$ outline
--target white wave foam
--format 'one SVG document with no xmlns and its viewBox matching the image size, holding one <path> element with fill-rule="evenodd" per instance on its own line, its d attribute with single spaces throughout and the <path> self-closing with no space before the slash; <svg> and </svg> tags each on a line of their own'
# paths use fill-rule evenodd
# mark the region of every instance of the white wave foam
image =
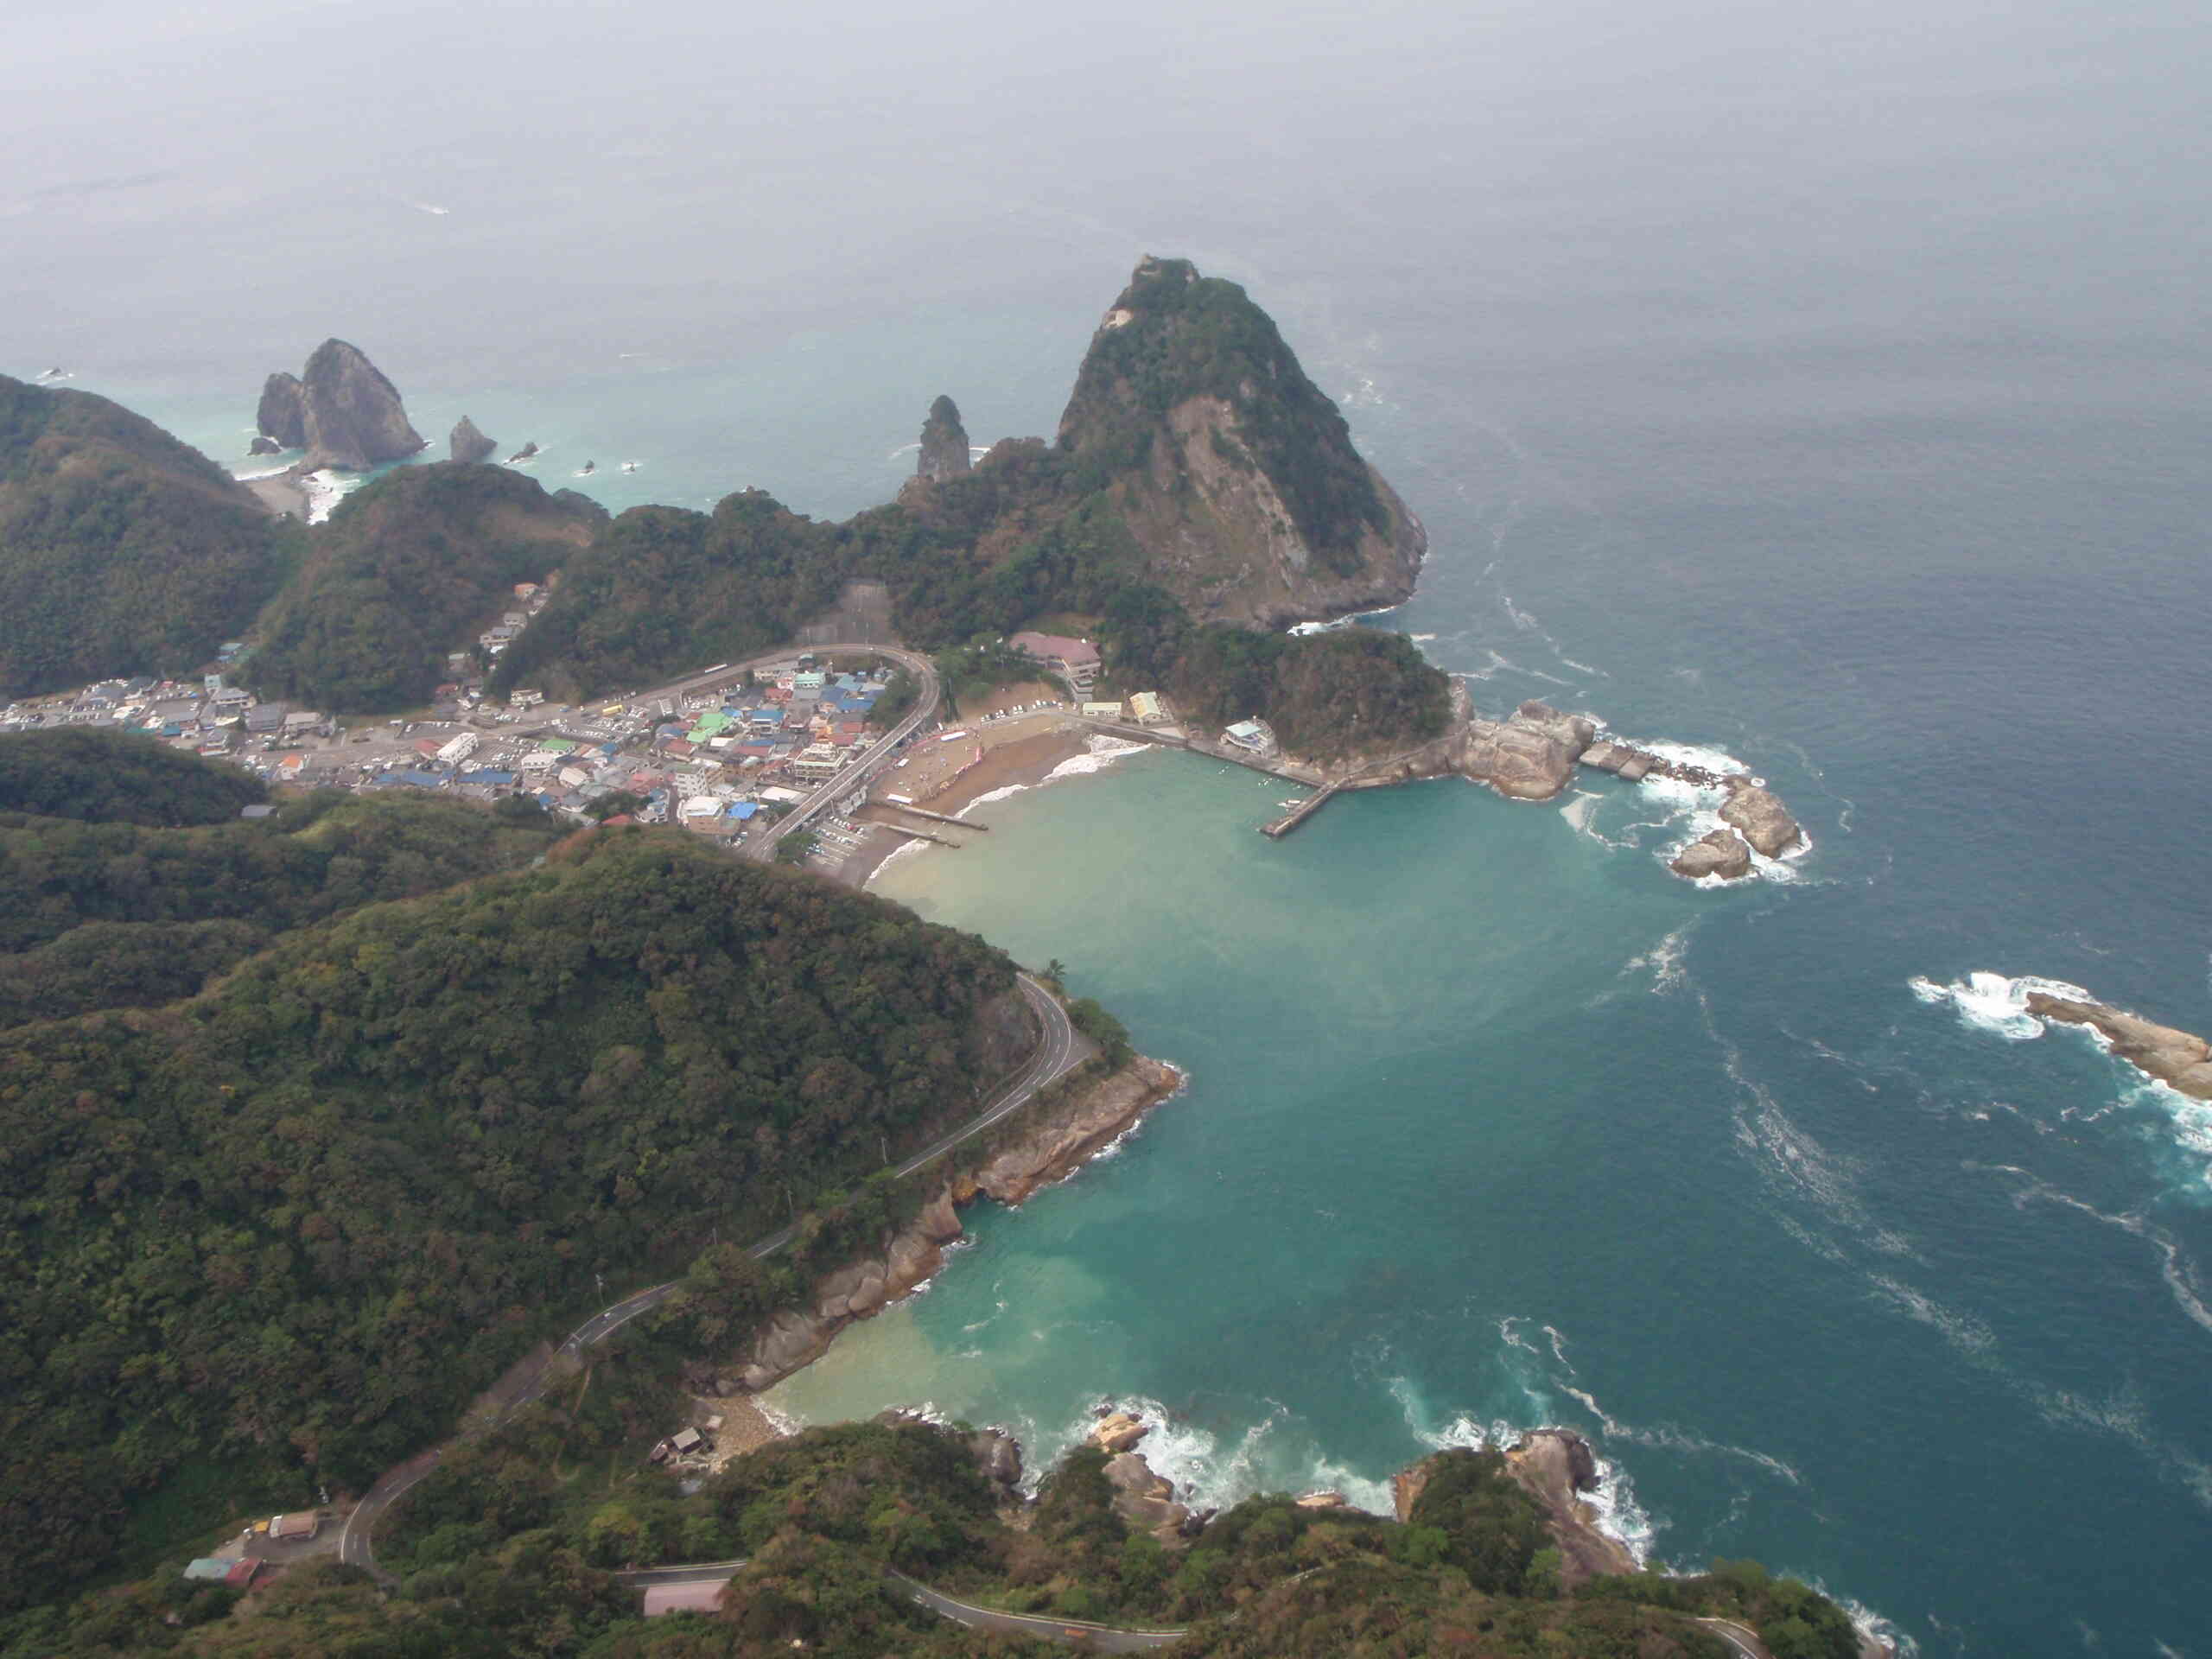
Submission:
<svg viewBox="0 0 2212 1659">
<path fill-rule="evenodd" d="M 918 452 L 921 446 L 918 441 L 903 445 L 889 453 L 886 459 L 894 461 L 902 456 Z"/>
<path fill-rule="evenodd" d="M 907 840 L 893 849 L 871 871 L 864 886 L 871 884 L 895 862 L 926 849 L 931 843 L 917 840 Z"/>
<path fill-rule="evenodd" d="M 1548 1337 L 1553 1354 L 1556 1361 L 1567 1369 L 1570 1375 L 1575 1375 L 1575 1369 L 1568 1359 L 1565 1351 L 1565 1339 L 1562 1333 L 1551 1325 L 1546 1324 L 1541 1327 Z"/>
<path fill-rule="evenodd" d="M 1131 755 L 1146 752 L 1151 745 L 1095 734 L 1085 740 L 1086 753 L 1065 760 L 1052 769 L 1043 781 L 1047 784 L 1065 778 L 1095 773 Z"/>
<path fill-rule="evenodd" d="M 1802 1473 L 1783 1459 L 1761 1451 L 1720 1441 L 1667 1424 L 1645 1428 L 1624 1423 L 1613 1419 L 1587 1390 L 1564 1385 L 1563 1391 L 1579 1402 L 1597 1421 L 1606 1438 L 1682 1453 L 1723 1456 L 1751 1463 L 1793 1486 L 1802 1485 Z"/>
<path fill-rule="evenodd" d="M 999 787 L 979 795 L 964 807 L 957 816 L 964 818 L 976 808 L 1010 798 L 1032 787 L 1028 785 L 1017 783 Z"/>
<path fill-rule="evenodd" d="M 1675 836 L 1654 855 L 1666 867 L 1688 846 L 1726 824 L 1719 811 L 1728 798 L 1726 789 L 1655 773 L 1637 782 L 1641 798 L 1664 809 L 1668 815 L 1657 827 L 1674 831 Z M 1719 748 L 1664 740 L 1650 741 L 1624 738 L 1607 732 L 1605 735 L 1663 760 L 1723 777 L 1750 774 L 1747 766 Z M 1751 874 L 1733 880 L 1709 875 L 1692 883 L 1703 889 L 1758 882 L 1790 883 L 1801 879 L 1796 865 L 1813 851 L 1812 836 L 1801 825 L 1801 842 L 1775 859 L 1752 850 Z M 1752 777 L 1751 782 L 1764 785 L 1764 779 Z"/>
<path fill-rule="evenodd" d="M 1910 1318 L 1936 1331 L 1952 1348 L 1970 1357 L 1984 1357 L 1995 1351 L 1996 1338 L 1989 1326 L 1976 1317 L 1948 1309 L 1908 1285 L 1885 1274 L 1871 1274 L 1870 1281 Z"/>
<path fill-rule="evenodd" d="M 1916 998 L 1931 1006 L 1952 1005 L 1965 1025 L 2013 1040 L 2030 1040 L 2044 1035 L 2044 1022 L 2026 1010 L 2028 995 L 2036 991 L 2072 1000 L 2095 1001 L 2090 992 L 2066 982 L 2030 976 L 2011 978 L 1993 972 L 1974 971 L 1960 981 L 1946 985 L 1916 975 L 1907 982 Z"/>
<path fill-rule="evenodd" d="M 305 474 L 301 480 L 308 505 L 308 523 L 316 524 L 326 522 L 340 501 L 366 481 L 362 474 L 341 474 L 331 469 L 323 469 Z"/>
<path fill-rule="evenodd" d="M 1681 988 L 1685 983 L 1686 973 L 1682 964 L 1688 939 L 1694 923 L 1670 931 L 1647 952 L 1630 958 L 1620 971 L 1624 975 L 1647 969 L 1652 976 L 1651 992 L 1663 995 Z"/>
<path fill-rule="evenodd" d="M 2139 1214 L 2133 1212 L 2114 1216 L 2052 1186 L 2028 1171 L 2012 1165 L 1980 1166 L 2019 1177 L 2027 1184 L 2013 1198 L 2016 1208 L 2037 1200 L 2060 1205 L 2143 1239 L 2160 1255 L 2162 1275 L 2175 1302 L 2185 1316 L 2208 1332 L 2212 1332 L 2212 1306 L 2191 1262 L 2183 1255 L 2178 1241 Z"/>
<path fill-rule="evenodd" d="M 2037 992 L 2067 1000 L 2095 1002 L 2091 992 L 2069 982 L 2032 976 L 2012 977 L 1977 970 L 1947 986 L 1919 976 L 1907 981 L 1915 996 L 1925 1004 L 1954 1007 L 1963 1024 L 2014 1041 L 2042 1037 L 2050 1027 L 2027 1008 L 2029 994 Z M 2172 1143 L 2179 1151 L 2206 1161 L 2198 1169 L 2198 1180 L 2212 1186 L 2212 1104 L 2186 1095 L 2114 1055 L 2131 1081 L 2110 1103 L 2085 1114 L 2070 1106 L 2062 1114 L 2070 1121 L 2093 1123 L 2119 1109 L 2153 1110 L 2164 1116 L 2171 1125 Z M 2105 1053 L 2113 1054 L 2111 1040 L 2094 1027 L 2061 1021 L 2066 1030 L 2079 1033 Z"/>
</svg>

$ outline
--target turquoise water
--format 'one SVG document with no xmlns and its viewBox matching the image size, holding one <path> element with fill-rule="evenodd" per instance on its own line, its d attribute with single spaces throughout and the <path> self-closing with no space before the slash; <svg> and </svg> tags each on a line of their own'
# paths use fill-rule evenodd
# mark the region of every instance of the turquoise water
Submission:
<svg viewBox="0 0 2212 1659">
<path fill-rule="evenodd" d="M 1253 834 L 1278 796 L 1248 777 L 1154 756 L 995 804 L 989 849 L 899 861 L 884 890 L 1070 970 L 1192 1082 L 1116 1155 L 1014 1216 L 986 1213 L 939 1284 L 845 1340 L 786 1397 L 816 1414 L 917 1401 L 1017 1424 L 1047 1454 L 1101 1394 L 1148 1398 L 1171 1421 L 1164 1463 L 1217 1499 L 1258 1485 L 1338 1484 L 1359 1496 L 1429 1445 L 1554 1419 L 1589 1431 L 1613 1470 L 1616 1522 L 1669 1562 L 1751 1553 L 1858 1599 L 1935 1656 L 2212 1654 L 2212 1116 L 2146 1087 L 2075 1033 L 2029 1039 L 2000 982 L 2037 973 L 2212 1033 L 2205 630 L 2212 378 L 2201 276 L 2212 255 L 2202 8 L 1886 0 L 1828 12 L 1628 1 L 1245 12 L 1184 0 L 1095 16 L 991 0 L 957 16 L 857 4 L 762 29 L 741 8 L 329 9 L 33 0 L 0 72 L 0 366 L 27 376 L 56 364 L 239 463 L 260 379 L 334 332 L 370 352 L 438 448 L 460 413 L 614 507 L 765 485 L 798 510 L 840 517 L 893 493 L 931 397 L 952 392 L 976 439 L 1051 431 L 1090 328 L 1141 252 L 1180 253 L 1250 286 L 1433 537 L 1419 594 L 1391 618 L 1493 710 L 1535 695 L 1737 757 L 1773 781 L 1815 842 L 1784 879 L 1699 893 L 1663 872 L 1688 806 L 1618 787 L 1533 809 L 1450 783 L 1343 801 L 1281 846 Z"/>
</svg>

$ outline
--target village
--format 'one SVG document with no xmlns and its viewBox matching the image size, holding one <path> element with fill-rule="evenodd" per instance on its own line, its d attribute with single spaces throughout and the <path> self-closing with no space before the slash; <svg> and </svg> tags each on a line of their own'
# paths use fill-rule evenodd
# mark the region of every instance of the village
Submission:
<svg viewBox="0 0 2212 1659">
<path fill-rule="evenodd" d="M 411 791 L 487 803 L 523 797 L 565 817 L 671 824 L 718 842 L 739 845 L 850 769 L 891 722 L 876 713 L 898 671 L 888 655 L 856 648 L 822 654 L 798 650 L 741 667 L 715 664 L 670 687 L 568 705 L 521 688 L 499 702 L 487 696 L 483 666 L 505 650 L 547 601 L 544 588 L 527 582 L 514 588 L 515 608 L 479 636 L 476 652 L 454 652 L 430 705 L 410 718 L 345 717 L 261 698 L 232 680 L 250 653 L 243 642 L 227 643 L 197 679 L 115 678 L 0 709 L 0 732 L 81 725 L 119 728 L 240 767 L 271 785 L 359 791 Z M 927 721 L 899 746 L 912 753 L 855 774 L 853 792 L 813 822 L 799 852 L 817 868 L 836 875 L 866 845 L 882 851 L 882 827 L 855 817 L 868 798 L 909 810 L 982 760 L 987 751 L 1074 716 L 1098 724 L 1126 723 L 1180 738 L 1160 696 L 1141 691 L 1125 703 L 1091 696 L 1102 667 L 1096 646 L 1082 640 L 1027 632 L 1006 641 L 1038 664 L 1028 702 L 989 701 L 968 724 Z M 1252 721 L 1225 734 L 1223 742 L 1271 755 L 1273 735 Z M 900 836 L 935 837 L 908 824 Z M 877 860 L 856 860 L 858 878 Z"/>
</svg>

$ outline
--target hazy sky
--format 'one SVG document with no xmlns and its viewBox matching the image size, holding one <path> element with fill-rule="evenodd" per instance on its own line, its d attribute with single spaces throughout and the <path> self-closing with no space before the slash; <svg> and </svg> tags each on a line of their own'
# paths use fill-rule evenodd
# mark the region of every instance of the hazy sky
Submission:
<svg viewBox="0 0 2212 1659">
<path fill-rule="evenodd" d="M 1010 3 L 806 9 L 696 4 L 234 4 L 184 10 L 169 0 L 16 0 L 0 84 L 0 367 L 94 359 L 131 374 L 182 374 L 342 326 L 426 353 L 497 330 L 514 353 L 553 353 L 614 315 L 671 349 L 707 350 L 719 330 L 916 305 L 1030 303 L 1061 293 L 1086 314 L 1147 246 L 1340 297 L 1367 279 L 1462 293 L 1513 339 L 1607 348 L 1662 327 L 1744 338 L 1886 306 L 1957 310 L 1981 328 L 2148 334 L 2158 360 L 2202 345 L 2198 272 L 2207 250 L 2203 63 L 2212 32 L 2195 9 L 1897 0 L 1829 9 L 1641 0 L 1337 5 L 1135 3 L 1106 13 Z"/>
</svg>

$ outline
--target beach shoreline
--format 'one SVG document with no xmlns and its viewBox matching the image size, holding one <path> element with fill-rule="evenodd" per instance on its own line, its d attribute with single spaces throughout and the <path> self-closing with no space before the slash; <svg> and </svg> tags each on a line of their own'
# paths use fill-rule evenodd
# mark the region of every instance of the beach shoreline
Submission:
<svg viewBox="0 0 2212 1659">
<path fill-rule="evenodd" d="M 1056 712 L 981 727 L 972 746 L 957 745 L 962 751 L 957 765 L 945 756 L 944 768 L 921 772 L 918 784 L 900 771 L 886 774 L 884 789 L 909 796 L 913 804 L 945 816 L 957 817 L 994 791 L 1038 786 L 1065 762 L 1088 753 L 1089 728 Z M 863 888 L 893 854 L 910 844 L 909 838 L 881 826 L 886 820 L 899 820 L 896 806 L 869 804 L 860 821 L 877 825 L 861 849 L 848 857 L 833 879 Z M 942 827 L 950 840 L 959 836 L 959 830 L 915 818 L 911 827 L 937 835 Z M 906 778 L 910 787 L 898 786 Z"/>
</svg>

